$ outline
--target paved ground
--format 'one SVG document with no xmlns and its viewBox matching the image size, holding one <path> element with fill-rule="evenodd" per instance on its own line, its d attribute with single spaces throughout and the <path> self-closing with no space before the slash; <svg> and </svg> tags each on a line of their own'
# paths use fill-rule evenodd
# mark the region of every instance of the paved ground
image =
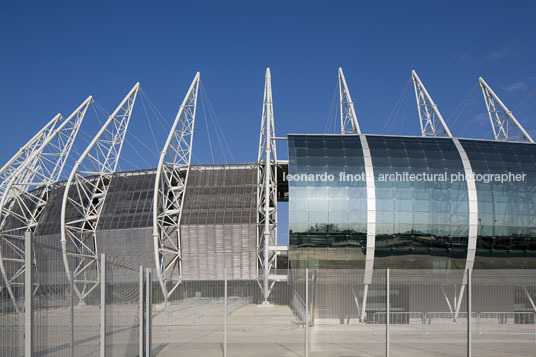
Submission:
<svg viewBox="0 0 536 357">
<path fill-rule="evenodd" d="M 261 307 L 252 304 L 242 305 L 237 301 L 235 306 L 229 305 L 232 311 L 228 317 L 227 346 L 227 356 L 249 356 L 262 357 L 305 356 L 305 329 L 299 322 L 288 306 Z M 156 356 L 223 356 L 223 305 L 213 301 L 205 306 L 196 303 L 197 308 L 184 305 L 168 306 L 165 311 L 159 311 L 154 320 L 153 345 Z M 392 357 L 413 357 L 466 356 L 466 325 L 464 320 L 457 322 L 439 320 L 425 326 L 421 322 L 408 325 L 393 325 L 390 332 L 391 340 L 390 348 Z M 385 325 L 359 325 L 353 323 L 342 325 L 335 321 L 326 320 L 317 322 L 309 330 L 309 349 L 311 357 L 338 356 L 385 356 Z M 489 325 L 474 327 L 473 356 L 477 357 L 536 356 L 536 337 L 534 325 L 505 325 L 498 329 L 497 321 L 488 321 Z"/>
<path fill-rule="evenodd" d="M 227 356 L 277 357 L 305 355 L 305 329 L 288 306 L 260 307 L 243 300 L 231 300 L 228 305 Z M 192 299 L 183 303 L 166 306 L 156 306 L 153 322 L 153 355 L 158 357 L 175 356 L 223 356 L 223 301 L 206 299 Z M 391 357 L 425 357 L 466 356 L 466 327 L 464 319 L 457 324 L 445 318 L 423 326 L 422 321 L 416 320 L 409 324 L 391 326 Z M 352 321 L 347 324 L 340 324 L 338 320 L 316 320 L 314 326 L 309 328 L 309 349 L 311 357 L 339 356 L 343 357 L 358 356 L 364 357 L 385 356 L 385 325 L 360 325 Z M 497 320 L 489 319 L 476 324 L 473 333 L 473 356 L 478 357 L 536 356 L 536 325 L 516 325 L 512 321 L 501 325 Z M 39 312 L 36 319 L 39 356 L 71 355 L 71 313 L 67 307 Z M 109 307 L 108 322 L 113 327 L 108 335 L 109 356 L 136 356 L 138 336 L 137 319 L 137 305 L 114 305 Z M 75 335 L 74 356 L 98 356 L 99 344 L 99 309 L 95 306 L 75 307 Z M 17 339 L 24 321 L 13 316 L 1 315 L 0 320 L 0 356 L 14 356 L 22 354 L 14 347 L 21 344 Z"/>
</svg>

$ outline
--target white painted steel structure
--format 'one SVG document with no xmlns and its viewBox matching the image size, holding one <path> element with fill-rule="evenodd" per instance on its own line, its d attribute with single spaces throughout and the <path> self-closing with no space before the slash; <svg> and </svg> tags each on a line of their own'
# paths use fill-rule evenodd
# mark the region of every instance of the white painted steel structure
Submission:
<svg viewBox="0 0 536 357">
<path fill-rule="evenodd" d="M 0 269 L 11 298 L 15 301 L 12 287 L 19 285 L 24 274 L 23 249 L 21 231 L 35 231 L 47 200 L 50 186 L 58 181 L 79 126 L 91 101 L 91 96 L 64 122 L 59 113 L 17 152 L 0 170 L 0 241 Z M 100 273 L 96 231 L 112 175 L 115 171 L 139 87 L 138 82 L 109 118 L 76 163 L 65 186 L 61 216 L 61 238 L 65 268 L 81 303 L 99 283 Z M 200 77 L 197 73 L 181 105 L 161 154 L 156 172 L 153 207 L 153 240 L 157 274 L 165 299 L 169 298 L 182 281 L 182 262 L 180 224 L 190 169 L 197 99 Z M 275 131 L 270 68 L 266 68 L 263 105 L 257 166 L 257 277 L 266 304 L 274 284 L 283 278 L 271 274 L 278 252 L 286 249 L 277 245 L 277 165 L 276 140 Z M 465 269 L 470 272 L 473 268 L 477 246 L 478 202 L 471 164 L 461 142 L 453 137 L 440 112 L 416 72 L 412 70 L 411 75 L 414 86 L 422 136 L 452 138 L 461 158 L 467 183 L 469 211 L 467 255 Z M 363 296 L 359 314 L 360 320 L 365 321 L 368 287 L 371 282 L 374 265 L 376 230 L 376 199 L 373 164 L 366 136 L 361 133 L 354 106 L 343 71 L 338 68 L 338 80 L 340 100 L 341 135 L 359 135 L 364 157 L 367 194 L 367 241 Z M 499 141 L 511 141 L 517 139 L 532 143 L 533 139 L 483 79 L 479 78 L 495 139 Z M 453 304 L 447 299 L 450 310 L 458 315 L 463 298 L 465 279 Z M 5 267 L 7 263 L 20 267 L 9 273 Z"/>
<path fill-rule="evenodd" d="M 457 138 L 452 138 L 459 152 L 464 169 L 465 179 L 467 185 L 469 209 L 469 222 L 468 237 L 467 254 L 465 266 L 465 271 L 471 273 L 473 269 L 475 259 L 478 234 L 478 201 L 476 185 L 471 164 L 469 159 L 463 147 Z M 455 305 L 456 310 L 454 314 L 457 319 L 462 302 L 465 285 L 467 282 L 467 275 L 464 274 L 462 285 L 461 284 L 459 295 Z"/>
<path fill-rule="evenodd" d="M 165 144 L 160 156 L 155 181 L 153 207 L 153 236 L 156 271 L 165 300 L 172 294 L 182 281 L 181 260 L 181 247 L 180 226 L 185 194 L 190 168 L 195 121 L 197 99 L 201 73 L 197 72 L 181 105 Z"/>
<path fill-rule="evenodd" d="M 478 81 L 481 86 L 488 113 L 495 140 L 500 141 L 509 141 L 516 140 L 534 143 L 532 138 L 515 117 L 513 114 L 500 99 L 482 77 L 479 77 Z"/>
<path fill-rule="evenodd" d="M 368 290 L 369 285 L 372 283 L 372 277 L 374 264 L 376 232 L 376 197 L 374 172 L 370 150 L 367 139 L 365 135 L 360 135 L 360 139 L 364 157 L 366 180 L 367 204 L 367 235 L 364 280 L 363 282 L 364 286 L 363 297 L 360 314 L 360 319 L 362 323 L 366 317 L 366 309 Z"/>
<path fill-rule="evenodd" d="M 59 180 L 82 121 L 92 100 L 91 95 L 67 118 L 58 125 L 19 167 L 11 176 L 5 188 L 5 192 L 0 202 L 0 270 L 6 283 L 6 288 L 16 308 L 18 309 L 12 287 L 17 286 L 22 286 L 25 267 L 23 237 L 25 231 L 35 231 L 44 208 L 47 202 L 51 186 Z M 37 263 L 34 256 L 34 268 Z M 6 269 L 8 264 L 11 269 Z"/>
<path fill-rule="evenodd" d="M 258 157 L 257 175 L 257 252 L 260 266 L 262 269 L 262 281 L 263 303 L 268 305 L 268 298 L 276 279 L 270 275 L 271 270 L 274 265 L 276 257 L 276 251 L 275 246 L 277 242 L 277 158 L 271 81 L 271 73 L 268 67 L 265 74 L 265 80 L 263 105 Z"/>
<path fill-rule="evenodd" d="M 341 129 L 341 134 L 361 134 L 361 132 L 357 119 L 354 106 L 344 75 L 342 68 L 339 67 L 338 72 L 339 95 L 340 101 Z"/>
<path fill-rule="evenodd" d="M 447 136 L 452 139 L 458 151 L 463 164 L 465 179 L 467 185 L 469 210 L 467 257 L 466 258 L 465 269 L 471 272 L 473 268 L 476 252 L 477 237 L 478 217 L 478 204 L 476 188 L 476 184 L 474 180 L 471 164 L 465 151 L 458 139 L 453 137 L 440 112 L 415 71 L 412 71 L 412 77 L 414 84 L 422 136 Z M 449 307 L 456 317 L 458 316 L 462 301 L 466 279 L 465 274 L 459 292 L 458 297 L 453 305 L 447 300 Z M 442 126 L 437 128 L 438 123 Z"/>
<path fill-rule="evenodd" d="M 68 278 L 73 281 L 72 285 L 80 303 L 84 303 L 84 299 L 99 285 L 100 278 L 99 259 L 99 253 L 97 245 L 96 232 L 103 206 L 109 187 L 112 176 L 116 169 L 133 108 L 140 84 L 136 83 L 128 94 L 104 124 L 75 164 L 66 183 L 62 202 L 61 223 L 61 241 L 64 265 Z"/>
<path fill-rule="evenodd" d="M 51 120 L 20 149 L 0 170 L 0 197 L 2 197 L 7 185 L 10 181 L 11 176 L 15 173 L 17 168 L 21 166 L 32 154 L 36 150 L 41 147 L 43 143 L 53 131 L 55 126 L 62 117 L 59 113 Z"/>
<path fill-rule="evenodd" d="M 359 134 L 364 157 L 364 163 L 366 178 L 366 182 L 367 204 L 366 208 L 367 212 L 367 233 L 366 252 L 365 269 L 363 283 L 363 294 L 361 308 L 357 303 L 359 318 L 362 323 L 366 317 L 366 309 L 369 285 L 372 283 L 372 279 L 374 263 L 376 231 L 376 200 L 374 170 L 373 168 L 370 150 L 366 136 L 361 133 L 352 99 L 341 67 L 338 72 L 340 102 L 341 124 L 341 134 L 345 135 L 352 134 Z"/>
<path fill-rule="evenodd" d="M 421 81 L 415 70 L 412 70 L 411 75 L 414 85 L 415 92 L 422 136 L 444 136 L 453 137 L 436 105 Z M 437 126 L 439 122 L 440 127 Z"/>
</svg>

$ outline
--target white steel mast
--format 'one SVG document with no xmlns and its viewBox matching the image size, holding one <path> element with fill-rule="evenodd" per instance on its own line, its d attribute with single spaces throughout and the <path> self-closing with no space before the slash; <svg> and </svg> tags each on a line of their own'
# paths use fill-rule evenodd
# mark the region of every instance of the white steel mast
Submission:
<svg viewBox="0 0 536 357">
<path fill-rule="evenodd" d="M 436 105 L 418 76 L 415 70 L 412 70 L 411 74 L 414 85 L 415 92 L 422 136 L 447 136 L 452 138 L 452 135 Z"/>
<path fill-rule="evenodd" d="M 65 270 L 81 304 L 87 296 L 99 284 L 100 278 L 99 260 L 96 233 L 99 220 L 112 177 L 116 169 L 132 111 L 140 86 L 137 82 L 135 85 L 108 119 L 75 164 L 66 183 L 62 202 L 61 223 L 61 240 Z M 87 170 L 83 169 L 82 164 L 86 164 Z M 73 219 L 73 213 L 79 215 Z"/>
<path fill-rule="evenodd" d="M 180 226 L 185 194 L 190 168 L 194 130 L 197 99 L 201 73 L 197 72 L 181 105 L 159 159 L 155 182 L 153 206 L 153 236 L 156 270 L 163 294 L 166 302 L 182 281 L 181 263 L 182 265 Z"/>
<path fill-rule="evenodd" d="M 483 94 L 487 109 L 495 140 L 502 141 L 509 141 L 517 139 L 529 142 L 534 143 L 532 138 L 515 117 L 513 114 L 500 99 L 482 77 L 479 77 L 478 81 L 482 89 Z M 514 132 L 518 129 L 519 133 Z"/>
<path fill-rule="evenodd" d="M 43 141 L 52 133 L 58 121 L 63 117 L 59 113 L 51 120 L 20 149 L 0 170 L 0 197 L 2 196 L 8 183 L 10 182 L 10 178 L 16 170 L 19 167 L 30 157 L 35 150 L 42 146 Z"/>
<path fill-rule="evenodd" d="M 58 126 L 54 130 L 14 173 L 6 186 L 6 190 L 0 202 L 0 270 L 6 283 L 6 287 L 16 309 L 18 309 L 13 291 L 13 286 L 22 286 L 25 268 L 24 259 L 24 247 L 23 240 L 25 231 L 34 231 L 37 227 L 42 212 L 47 202 L 51 186 L 59 180 L 61 174 L 83 119 L 92 100 L 91 95 L 66 119 Z M 37 263 L 34 255 L 34 268 Z"/>
<path fill-rule="evenodd" d="M 257 170 L 257 248 L 259 263 L 262 269 L 262 275 L 263 279 L 261 288 L 263 293 L 263 304 L 268 304 L 268 298 L 276 279 L 270 283 L 270 274 L 276 258 L 276 253 L 269 248 L 277 243 L 277 155 L 276 151 L 274 117 L 272 97 L 271 74 L 270 69 L 266 68 L 265 83 L 261 126 Z"/>
<path fill-rule="evenodd" d="M 354 107 L 354 103 L 351 98 L 351 97 L 344 75 L 342 68 L 339 67 L 338 72 L 339 93 L 340 103 L 341 127 L 341 134 L 361 134 L 361 133 Z"/>
</svg>

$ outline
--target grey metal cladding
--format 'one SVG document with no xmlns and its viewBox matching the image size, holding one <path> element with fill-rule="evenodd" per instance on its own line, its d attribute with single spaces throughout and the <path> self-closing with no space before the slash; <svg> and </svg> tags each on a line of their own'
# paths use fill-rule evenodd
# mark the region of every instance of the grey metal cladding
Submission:
<svg viewBox="0 0 536 357">
<path fill-rule="evenodd" d="M 254 279 L 256 271 L 256 164 L 238 164 L 232 165 L 192 166 L 185 201 L 181 231 L 185 279 L 223 279 L 223 263 L 229 269 L 228 274 L 234 279 Z M 119 256 L 133 264 L 154 267 L 152 228 L 152 205 L 155 173 L 153 169 L 133 172 L 121 172 L 114 174 L 99 223 L 97 240 L 100 252 L 105 253 L 109 256 Z M 50 198 L 44 211 L 36 236 L 54 246 L 59 246 L 61 204 L 64 190 L 64 183 L 58 183 L 51 189 Z M 52 259 L 44 252 L 37 257 L 46 261 Z M 68 212 L 71 218 L 76 218 L 79 212 Z M 56 263 L 61 268 L 61 260 Z"/>
<path fill-rule="evenodd" d="M 199 167 L 191 170 L 181 224 L 182 272 L 183 280 L 218 280 L 223 279 L 223 267 L 227 268 L 229 279 L 256 279 L 256 220 L 255 211 L 256 189 L 256 170 L 254 164 L 248 167 L 225 165 L 227 166 Z"/>
</svg>

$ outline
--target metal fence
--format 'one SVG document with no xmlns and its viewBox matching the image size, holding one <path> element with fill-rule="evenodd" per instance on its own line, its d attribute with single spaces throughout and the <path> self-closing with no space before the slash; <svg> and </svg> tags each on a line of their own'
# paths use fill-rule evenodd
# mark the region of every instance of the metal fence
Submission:
<svg viewBox="0 0 536 357">
<path fill-rule="evenodd" d="M 153 326 L 153 355 L 162 356 L 370 356 L 467 356 L 471 353 L 476 356 L 536 356 L 536 336 L 535 311 L 532 300 L 536 291 L 536 275 L 534 271 L 522 270 L 496 270 L 474 271 L 470 279 L 462 270 L 376 270 L 368 287 L 363 284 L 364 270 L 295 270 L 275 272 L 274 275 L 286 275 L 289 280 L 275 282 L 271 291 L 269 305 L 264 305 L 257 281 L 185 281 L 167 304 L 155 303 Z M 472 303 L 468 306 L 468 293 Z"/>
<path fill-rule="evenodd" d="M 147 320 L 146 305 L 150 305 L 145 295 L 147 279 L 151 277 L 149 272 L 140 267 L 136 268 L 123 263 L 119 260 L 101 255 L 100 264 L 100 279 L 96 276 L 86 275 L 85 279 L 92 281 L 96 280 L 101 283 L 82 301 L 78 297 L 71 281 L 66 275 L 62 265 L 63 257 L 61 249 L 50 242 L 36 240 L 32 242 L 31 234 L 27 234 L 25 248 L 32 247 L 25 252 L 30 262 L 31 269 L 25 269 L 25 280 L 14 292 L 18 302 L 15 307 L 4 286 L 0 292 L 0 356 L 103 356 L 141 356 L 147 349 L 145 320 Z M 39 260 L 39 265 L 35 266 L 32 250 L 39 251 L 39 256 L 48 258 Z"/>
<path fill-rule="evenodd" d="M 289 270 L 272 272 L 279 280 L 273 283 L 268 303 L 264 303 L 258 280 L 224 280 L 182 281 L 168 302 L 161 301 L 159 282 L 153 282 L 147 269 L 132 267 L 115 258 L 105 257 L 100 258 L 100 285 L 81 303 L 61 265 L 61 249 L 39 241 L 33 248 L 46 251 L 50 261 L 40 261 L 30 290 L 25 283 L 16 292 L 17 308 L 3 289 L 0 295 L 0 356 L 23 356 L 28 347 L 38 356 L 253 356 L 471 356 L 536 356 L 536 272 L 529 270 L 474 270 L 471 275 L 459 270 L 375 270 L 369 283 L 364 285 L 364 270 Z M 33 293 L 32 305 L 27 304 L 24 294 Z M 34 313 L 25 314 L 27 307 Z"/>
</svg>

